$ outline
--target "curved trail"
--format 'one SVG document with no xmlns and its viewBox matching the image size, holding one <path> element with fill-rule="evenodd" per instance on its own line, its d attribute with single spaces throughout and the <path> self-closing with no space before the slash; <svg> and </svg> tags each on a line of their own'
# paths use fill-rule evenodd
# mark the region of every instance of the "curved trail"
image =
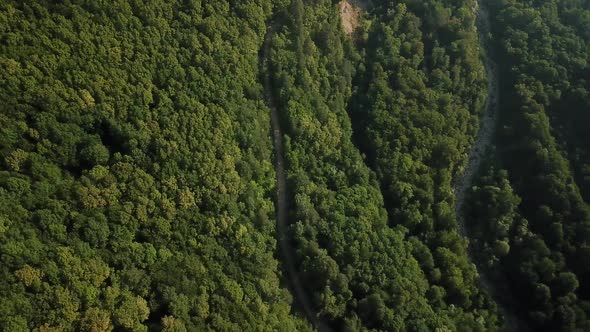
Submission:
<svg viewBox="0 0 590 332">
<path fill-rule="evenodd" d="M 479 132 L 469 154 L 468 163 L 463 173 L 458 177 L 454 187 L 456 198 L 455 211 L 458 221 L 461 236 L 468 237 L 466 222 L 464 216 L 464 208 L 467 191 L 471 186 L 475 176 L 486 156 L 486 151 L 492 144 L 499 111 L 498 102 L 499 88 L 497 63 L 487 55 L 488 45 L 486 45 L 490 31 L 490 17 L 485 5 L 481 5 L 481 1 L 476 1 L 477 30 L 479 35 L 480 45 L 484 53 L 485 68 L 488 81 L 488 95 L 484 113 L 481 119 Z M 526 324 L 519 319 L 514 312 L 515 302 L 511 297 L 509 290 L 501 285 L 508 285 L 501 275 L 491 277 L 485 269 L 478 269 L 481 285 L 495 300 L 505 320 L 505 329 L 509 331 L 528 331 Z"/>
<path fill-rule="evenodd" d="M 305 313 L 308 319 L 317 330 L 321 332 L 332 332 L 331 328 L 317 317 L 313 309 L 313 305 L 309 298 L 299 277 L 295 264 L 295 259 L 288 235 L 288 209 L 287 186 L 284 157 L 283 134 L 281 129 L 280 120 L 272 92 L 272 86 L 268 69 L 268 63 L 271 39 L 274 32 L 274 26 L 270 25 L 267 30 L 263 47 L 263 63 L 264 91 L 267 104 L 271 112 L 271 125 L 275 156 L 275 168 L 277 179 L 277 198 L 275 206 L 277 213 L 277 233 L 281 254 L 286 271 L 289 278 L 290 287 L 296 300 Z"/>
</svg>

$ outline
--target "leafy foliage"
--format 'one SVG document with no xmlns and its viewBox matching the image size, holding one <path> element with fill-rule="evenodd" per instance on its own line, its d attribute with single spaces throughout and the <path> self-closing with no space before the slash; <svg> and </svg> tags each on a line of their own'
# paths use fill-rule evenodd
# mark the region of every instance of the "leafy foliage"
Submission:
<svg viewBox="0 0 590 332">
<path fill-rule="evenodd" d="M 288 25 L 278 32 L 273 44 L 273 75 L 287 133 L 286 146 L 292 203 L 292 236 L 300 258 L 300 268 L 314 298 L 317 312 L 339 329 L 403 330 L 469 327 L 476 330 L 493 329 L 499 326 L 494 304 L 477 288 L 477 273 L 467 257 L 465 240 L 458 236 L 452 213 L 452 196 L 450 192 L 451 169 L 442 168 L 459 157 L 457 147 L 434 143 L 443 136 L 449 141 L 446 130 L 455 125 L 450 119 L 446 128 L 443 120 L 433 124 L 439 126 L 436 137 L 416 137 L 400 139 L 397 144 L 424 145 L 431 141 L 433 146 L 416 153 L 416 157 L 430 151 L 438 156 L 414 167 L 411 154 L 398 154 L 382 145 L 369 152 L 384 159 L 377 167 L 377 176 L 381 181 L 390 215 L 385 210 L 378 183 L 351 142 L 351 125 L 346 112 L 347 101 L 352 95 L 352 77 L 357 75 L 356 68 L 361 68 L 360 55 L 343 35 L 333 13 L 336 9 L 326 0 L 304 6 L 301 1 L 293 1 L 288 12 Z M 450 70 L 457 72 L 456 86 L 465 86 L 464 95 L 482 103 L 484 82 L 478 58 L 473 16 L 470 12 L 462 25 L 471 25 L 470 40 L 461 40 L 467 49 L 454 51 L 464 57 L 452 69 L 444 48 L 437 47 L 442 67 L 437 72 L 443 81 L 449 81 L 446 94 L 431 88 L 427 91 L 414 89 L 425 84 L 421 79 L 426 75 L 419 68 L 424 49 L 417 16 L 406 13 L 407 7 L 400 4 L 395 15 L 375 18 L 370 34 L 368 62 L 374 66 L 377 77 L 367 77 L 368 95 L 355 116 L 362 133 L 370 132 L 367 144 L 396 144 L 395 130 L 406 128 L 418 135 L 430 115 L 442 120 L 442 114 L 425 110 L 433 104 L 444 103 L 446 110 L 456 122 L 470 115 L 467 104 L 475 114 L 475 104 L 451 94 Z M 406 61 L 400 54 L 401 41 L 393 39 L 394 26 L 410 27 L 406 35 L 415 45 L 405 42 L 407 56 L 415 58 L 399 65 L 400 71 L 408 69 L 396 87 L 407 87 L 385 101 L 381 93 L 393 93 L 389 84 L 396 79 L 385 74 L 382 66 L 389 65 L 391 72 L 397 72 L 397 61 Z M 416 114 L 422 121 L 413 127 L 385 112 L 382 107 L 395 104 L 401 100 L 408 100 L 408 110 L 420 103 L 425 114 Z M 415 177 L 416 184 L 396 182 L 396 187 L 386 185 L 385 172 L 394 176 Z M 425 199 L 436 195 L 438 201 L 423 211 L 413 193 Z M 435 212 L 439 219 L 448 223 L 435 232 L 433 222 L 424 219 Z M 432 166 L 432 178 L 420 177 L 431 161 L 438 164 Z M 393 195 L 407 195 L 403 206 L 396 205 Z M 435 180 L 442 181 L 449 189 L 434 190 Z M 424 222 L 423 226 L 414 226 L 407 221 L 412 214 L 415 223 Z M 375 13 L 390 12 L 384 6 L 375 8 Z M 424 105 L 418 97 L 429 98 L 432 104 Z M 456 114 L 451 111 L 456 104 L 462 107 Z M 463 134 L 452 142 L 470 137 Z M 377 117 L 389 124 L 377 123 Z M 462 62 L 472 61 L 472 68 Z M 467 144 L 457 143 L 464 150 Z M 374 72 L 369 68 L 367 76 Z"/>
<path fill-rule="evenodd" d="M 0 4 L 0 83 L 1 87 L 0 138 L 0 280 L 0 326 L 10 331 L 92 331 L 160 329 L 169 331 L 220 330 L 226 331 L 297 330 L 308 328 L 300 319 L 290 314 L 291 295 L 280 285 L 278 263 L 274 257 L 276 247 L 272 197 L 274 187 L 269 132 L 269 117 L 258 80 L 258 54 L 273 5 L 270 1 L 201 1 L 101 2 L 80 0 L 57 3 L 46 1 L 5 1 Z"/>
<path fill-rule="evenodd" d="M 478 274 L 468 255 L 466 239 L 460 235 L 454 212 L 453 178 L 462 171 L 467 151 L 477 130 L 478 117 L 483 107 L 486 95 L 485 71 L 479 58 L 478 38 L 475 28 L 474 1 L 400 1 L 396 3 L 378 2 L 364 43 L 366 55 L 364 70 L 358 78 L 358 87 L 351 113 L 356 125 L 357 141 L 380 182 L 389 216 L 388 224 L 392 227 L 400 225 L 407 228 L 414 255 L 427 278 L 437 311 L 452 305 L 457 308 L 453 314 L 455 320 L 473 329 L 493 329 L 499 326 L 495 304 L 480 287 Z"/>
<path fill-rule="evenodd" d="M 588 316 L 590 307 L 588 257 L 588 241 L 590 233 L 590 211 L 584 172 L 587 167 L 588 141 L 587 130 L 583 128 L 590 100 L 587 92 L 590 54 L 587 25 L 582 25 L 590 10 L 582 1 L 493 1 L 493 10 L 497 56 L 501 65 L 502 108 L 498 137 L 498 158 L 504 171 L 495 169 L 485 170 L 472 194 L 470 209 L 473 220 L 477 220 L 475 237 L 481 237 L 485 258 L 492 267 L 501 267 L 508 279 L 509 291 L 514 293 L 523 316 L 535 330 L 559 331 L 586 330 L 590 328 Z"/>
<path fill-rule="evenodd" d="M 0 3 L 0 306 L 0 326 L 7 331 L 295 331 L 311 329 L 294 309 L 278 260 L 273 201 L 276 189 L 268 111 L 260 75 L 269 75 L 284 131 L 290 219 L 289 235 L 301 277 L 319 318 L 340 331 L 459 330 L 499 330 L 503 321 L 494 302 L 483 289 L 456 220 L 452 181 L 463 172 L 486 97 L 486 81 L 475 23 L 476 0 L 371 1 L 352 40 L 343 32 L 335 0 L 277 0 L 89 1 L 6 0 Z M 506 279 L 506 291 L 515 295 L 517 312 L 537 330 L 589 330 L 590 292 L 590 138 L 588 130 L 590 9 L 586 0 L 495 0 L 489 3 L 502 89 L 498 147 L 470 192 L 466 211 L 477 259 Z M 261 73 L 260 52 L 266 31 L 273 32 L 268 71 Z"/>
</svg>

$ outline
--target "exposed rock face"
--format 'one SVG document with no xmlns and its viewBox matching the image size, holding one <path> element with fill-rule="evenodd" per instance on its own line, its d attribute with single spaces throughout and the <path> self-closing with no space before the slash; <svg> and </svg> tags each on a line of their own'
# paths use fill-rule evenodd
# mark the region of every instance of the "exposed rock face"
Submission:
<svg viewBox="0 0 590 332">
<path fill-rule="evenodd" d="M 347 35 L 352 36 L 354 32 L 360 25 L 359 21 L 360 9 L 356 3 L 354 4 L 346 0 L 344 0 L 339 3 L 339 7 L 341 20 L 342 25 L 344 30 Z"/>
</svg>

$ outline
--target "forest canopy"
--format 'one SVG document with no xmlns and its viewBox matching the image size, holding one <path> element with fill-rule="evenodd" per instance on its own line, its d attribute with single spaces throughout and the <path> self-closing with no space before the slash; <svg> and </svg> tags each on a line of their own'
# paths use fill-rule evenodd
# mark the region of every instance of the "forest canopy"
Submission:
<svg viewBox="0 0 590 332">
<path fill-rule="evenodd" d="M 586 330 L 590 328 L 589 270 L 590 210 L 588 195 L 587 171 L 589 139 L 587 127 L 590 102 L 589 87 L 590 81 L 590 46 L 588 42 L 590 7 L 582 1 L 550 1 L 538 2 L 494 1 L 491 6 L 496 56 L 500 64 L 501 92 L 496 152 L 491 154 L 490 161 L 472 190 L 468 213 L 476 226 L 473 235 L 483 259 L 490 268 L 500 271 L 505 292 L 513 294 L 513 308 L 532 330 L 560 331 Z"/>
<path fill-rule="evenodd" d="M 272 166 L 269 116 L 258 77 L 258 54 L 274 4 L 270 1 L 214 1 L 97 2 L 93 1 L 5 1 L 0 4 L 0 80 L 1 84 L 0 141 L 0 260 L 0 325 L 7 331 L 67 331 L 154 330 L 178 331 L 213 330 L 221 331 L 302 330 L 310 326 L 291 312 L 292 297 L 282 283 L 276 252 L 273 197 L 274 171 Z"/>
<path fill-rule="evenodd" d="M 351 1 L 313 0 L 177 0 L 171 1 L 9 0 L 0 2 L 0 331 L 304 331 L 330 329 L 337 331 L 490 331 L 511 329 L 511 316 L 535 331 L 590 330 L 590 137 L 587 128 L 590 106 L 590 8 L 587 0 L 514 1 L 440 0 Z M 498 101 L 493 143 L 482 150 L 477 141 L 492 99 Z M 464 178 L 474 152 L 486 158 L 465 198 L 456 194 L 456 183 Z M 498 63 L 499 96 L 491 96 L 488 61 Z M 490 34 L 480 30 L 489 13 Z M 346 7 L 355 17 L 340 17 Z"/>
</svg>

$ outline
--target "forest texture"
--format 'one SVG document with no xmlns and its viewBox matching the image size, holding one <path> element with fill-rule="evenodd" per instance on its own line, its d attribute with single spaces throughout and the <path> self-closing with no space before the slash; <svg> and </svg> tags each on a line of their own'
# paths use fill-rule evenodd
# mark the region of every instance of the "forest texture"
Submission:
<svg viewBox="0 0 590 332">
<path fill-rule="evenodd" d="M 585 125 L 590 107 L 588 80 L 590 10 L 584 0 L 489 1 L 491 34 L 478 34 L 476 0 L 374 1 L 349 9 L 357 17 L 352 31 L 341 23 L 341 3 L 325 0 L 267 0 L 89 1 L 0 1 L 0 329 L 10 331 L 302 331 L 326 328 L 338 331 L 491 331 L 504 329 L 503 311 L 482 284 L 476 265 L 499 273 L 489 280 L 515 295 L 509 309 L 536 330 L 587 330 L 590 221 L 589 198 L 590 140 Z M 495 142 L 463 205 L 468 233 L 462 232 L 453 185 L 469 166 L 469 155 L 476 143 L 489 92 L 484 56 L 493 57 L 498 65 L 499 98 Z M 482 43 L 494 51 L 482 52 Z"/>
<path fill-rule="evenodd" d="M 496 148 L 472 190 L 468 209 L 475 231 L 472 236 L 481 254 L 481 259 L 491 269 L 501 272 L 505 290 L 513 295 L 513 309 L 533 330 L 552 331 L 588 330 L 590 309 L 588 277 L 590 217 L 587 192 L 588 139 L 587 120 L 590 103 L 589 87 L 590 71 L 589 25 L 590 15 L 588 2 L 578 1 L 491 1 L 491 7 L 496 56 L 500 65 L 500 117 L 498 127 Z"/>
<path fill-rule="evenodd" d="M 0 73 L 2 108 L 0 115 L 2 168 L 0 172 L 0 281 L 0 326 L 7 331 L 67 331 L 154 330 L 179 331 L 211 330 L 222 331 L 302 330 L 309 325 L 291 313 L 292 296 L 281 283 L 282 274 L 275 256 L 274 181 L 269 113 L 259 79 L 258 56 L 274 4 L 269 1 L 230 2 L 217 0 L 208 2 L 188 1 L 116 2 L 70 1 L 59 4 L 47 1 L 3 1 L 0 5 Z"/>
<path fill-rule="evenodd" d="M 362 86 L 392 91 L 397 88 L 389 85 L 398 78 L 384 74 L 381 81 L 370 75 L 384 70 L 380 60 L 389 61 L 391 75 L 402 48 L 413 58 L 417 68 L 424 60 L 425 54 L 414 55 L 414 45 L 419 50 L 424 47 L 418 14 L 426 11 L 423 7 L 411 8 L 402 3 L 390 8 L 379 2 L 369 14 L 373 22 L 361 36 L 362 48 L 359 53 L 350 40 L 340 32 L 339 20 L 334 17 L 334 7 L 325 3 L 308 4 L 295 0 L 283 19 L 288 22 L 276 34 L 271 53 L 275 68 L 271 67 L 286 134 L 285 146 L 293 239 L 299 255 L 299 269 L 316 303 L 316 313 L 338 329 L 426 330 L 444 327 L 454 330 L 463 325 L 477 330 L 496 329 L 502 325 L 495 304 L 479 286 L 477 271 L 467 255 L 466 242 L 459 234 L 453 211 L 451 172 L 441 174 L 447 186 L 447 201 L 438 203 L 436 210 L 448 226 L 441 225 L 440 233 L 434 233 L 433 221 L 424 220 L 424 230 L 411 230 L 398 211 L 408 209 L 380 192 L 385 187 L 383 175 L 367 167 L 352 140 L 352 129 L 383 131 L 366 120 L 379 115 L 393 126 L 398 121 L 391 109 L 378 110 L 374 105 L 364 105 L 363 97 L 382 106 L 391 105 L 392 98 L 385 100 L 358 89 Z M 455 50 L 458 57 L 465 57 L 452 66 L 450 60 L 445 65 L 446 51 L 440 46 L 437 50 L 446 73 L 439 69 L 441 75 L 451 75 L 451 68 L 455 69 L 457 85 L 472 90 L 470 99 L 464 100 L 447 92 L 446 100 L 454 98 L 464 113 L 456 113 L 454 121 L 463 121 L 462 149 L 467 150 L 485 100 L 486 89 L 485 72 L 479 57 L 473 2 L 465 2 L 460 12 L 465 23 L 456 18 L 456 36 L 464 47 Z M 425 120 L 418 125 L 405 124 L 416 132 L 429 116 L 436 116 L 437 126 L 444 117 L 439 112 L 455 113 L 451 105 L 431 112 L 425 104 L 415 115 Z M 434 207 L 414 205 L 416 222 L 433 213 Z M 434 195 L 433 183 L 421 191 L 407 183 L 408 194 Z M 368 156 L 368 165 L 376 169 L 371 158 L 370 140 L 359 144 Z M 402 171 L 389 159 L 384 159 L 381 167 L 387 167 L 392 173 Z M 408 80 L 425 76 L 421 68 L 398 79 Z M 409 88 L 399 96 L 424 96 L 426 91 L 414 91 Z M 374 140 L 396 142 L 398 133 L 388 131 L 389 137 Z M 399 35 L 407 35 L 415 45 L 395 38 L 394 31 Z M 351 116 L 358 126 L 352 126 L 346 112 L 352 100 Z M 425 137 L 416 137 L 416 141 L 407 140 L 409 144 L 424 144 Z M 445 101 L 432 89 L 432 102 Z M 419 155 L 404 158 L 409 168 Z M 384 156 L 398 158 L 392 151 L 380 149 Z M 434 154 L 431 146 L 423 148 L 422 154 Z M 452 11 L 438 4 L 441 15 Z M 463 156 L 456 151 L 456 162 L 464 162 Z M 372 138 L 364 132 L 357 136 Z"/>
</svg>

